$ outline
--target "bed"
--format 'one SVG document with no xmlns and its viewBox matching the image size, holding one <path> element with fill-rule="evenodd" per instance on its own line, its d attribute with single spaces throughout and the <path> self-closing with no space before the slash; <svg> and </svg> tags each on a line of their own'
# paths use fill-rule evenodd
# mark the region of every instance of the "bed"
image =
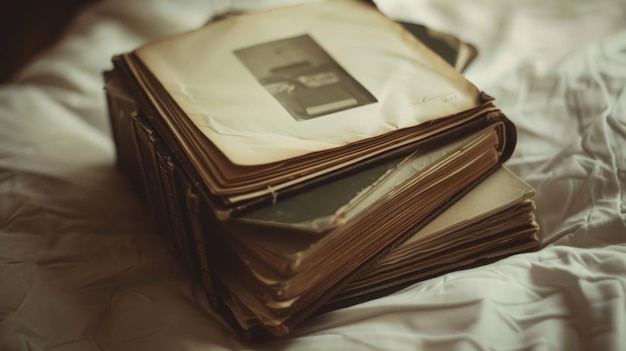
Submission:
<svg viewBox="0 0 626 351">
<path fill-rule="evenodd" d="M 101 73 L 111 67 L 110 57 L 151 40 L 193 29 L 225 11 L 255 11 L 298 1 L 138 1 L 102 0 L 83 9 L 56 44 L 32 61 L 9 82 L 0 86 L 0 350 L 242 350 L 246 349 L 303 350 L 626 350 L 626 3 L 606 0 L 592 2 L 487 0 L 466 1 L 438 0 L 377 0 L 380 9 L 393 18 L 420 23 L 457 36 L 475 45 L 480 53 L 465 73 L 477 86 L 496 98 L 497 105 L 518 125 L 518 146 L 507 166 L 535 187 L 541 249 L 536 252 L 516 255 L 485 266 L 455 272 L 418 283 L 391 295 L 307 320 L 289 339 L 249 345 L 238 341 L 211 311 L 199 286 L 194 284 L 151 226 L 146 209 L 127 179 L 116 170 Z"/>
</svg>

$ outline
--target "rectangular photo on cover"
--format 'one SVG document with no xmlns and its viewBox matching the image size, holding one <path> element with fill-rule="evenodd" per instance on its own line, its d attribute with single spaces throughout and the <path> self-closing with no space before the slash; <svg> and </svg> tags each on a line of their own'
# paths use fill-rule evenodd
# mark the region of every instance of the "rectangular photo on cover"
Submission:
<svg viewBox="0 0 626 351">
<path fill-rule="evenodd" d="M 234 52 L 246 67 L 265 88 L 291 115 L 295 120 L 305 120 L 356 107 L 376 102 L 376 98 L 349 74 L 321 47 L 308 34 L 295 37 L 278 40 L 240 49 Z"/>
</svg>

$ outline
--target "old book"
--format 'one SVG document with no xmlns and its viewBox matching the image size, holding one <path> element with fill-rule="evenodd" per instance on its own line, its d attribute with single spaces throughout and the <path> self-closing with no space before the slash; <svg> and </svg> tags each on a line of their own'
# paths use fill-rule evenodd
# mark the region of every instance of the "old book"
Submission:
<svg viewBox="0 0 626 351">
<path fill-rule="evenodd" d="M 383 158 L 400 150 L 406 153 L 442 133 L 463 133 L 477 124 L 502 123 L 501 114 L 489 99 L 482 98 L 480 91 L 398 24 L 388 19 L 367 2 L 343 1 L 314 2 L 257 13 L 225 18 L 192 32 L 151 43 L 119 58 L 119 63 L 141 90 L 145 100 L 159 116 L 157 128 L 167 129 L 219 202 L 228 206 L 262 197 L 269 199 L 283 191 L 328 174 L 336 173 L 377 157 Z M 340 17 L 328 22 L 329 11 Z M 362 21 L 369 24 L 365 29 L 358 24 Z M 249 30 L 262 25 L 263 30 Z"/>
<path fill-rule="evenodd" d="M 534 219 L 533 188 L 503 166 L 469 191 L 449 208 L 419 230 L 412 232 L 409 238 L 397 246 L 391 248 L 364 269 L 359 270 L 317 311 L 326 311 L 350 305 L 390 293 L 417 281 L 456 269 L 469 267 L 516 253 L 534 250 L 538 244 L 537 232 L 538 227 Z M 324 269 L 318 266 L 303 280 L 297 281 L 302 275 L 280 271 L 268 265 L 272 258 L 292 262 L 301 258 L 318 243 L 319 237 L 307 235 L 292 235 L 288 237 L 276 233 L 260 231 L 253 237 L 246 231 L 230 232 L 243 267 L 236 270 L 237 263 L 232 264 L 230 269 L 221 273 L 245 278 L 243 284 L 225 276 L 226 284 L 233 286 L 229 303 L 241 311 L 241 306 L 248 306 L 245 324 L 249 329 L 264 322 L 251 311 L 264 310 L 263 316 L 285 317 L 281 312 L 290 311 L 302 295 L 288 296 L 289 289 L 293 288 L 305 291 L 324 284 L 315 280 L 316 270 Z M 329 265 L 336 265 L 334 254 L 327 257 Z M 343 256 L 359 255 L 359 252 L 347 252 Z M 378 201 L 374 195 L 372 201 Z"/>
<path fill-rule="evenodd" d="M 328 305 L 332 306 L 352 304 L 399 289 L 416 281 L 456 269 L 488 262 L 514 253 L 535 250 L 538 244 L 537 232 L 538 228 L 534 218 L 533 188 L 505 167 L 501 167 L 420 230 L 361 272 L 336 295 Z"/>
<path fill-rule="evenodd" d="M 174 251 L 203 284 L 214 306 L 243 336 L 284 335 L 313 313 L 368 298 L 429 274 L 405 268 L 398 277 L 389 275 L 384 265 L 374 268 L 385 257 L 401 268 L 408 252 L 430 247 L 444 254 L 439 241 L 421 240 L 390 256 L 447 209 L 499 169 L 515 149 L 516 129 L 492 100 L 402 26 L 384 16 L 370 2 L 349 0 L 311 2 L 256 13 L 225 17 L 200 29 L 152 43 L 113 58 L 115 70 L 108 75 L 107 91 L 120 166 L 142 187 L 158 226 L 171 243 Z M 504 223 L 526 217 L 528 229 L 525 233 L 502 226 L 498 233 L 514 233 L 490 246 L 482 238 L 467 242 L 468 252 L 450 258 L 458 263 L 427 261 L 433 273 L 441 271 L 437 263 L 453 269 L 499 253 L 505 255 L 533 247 L 532 205 L 516 211 L 502 215 Z M 433 238 L 455 235 L 438 232 Z M 454 231 L 464 233 L 462 222 Z"/>
</svg>

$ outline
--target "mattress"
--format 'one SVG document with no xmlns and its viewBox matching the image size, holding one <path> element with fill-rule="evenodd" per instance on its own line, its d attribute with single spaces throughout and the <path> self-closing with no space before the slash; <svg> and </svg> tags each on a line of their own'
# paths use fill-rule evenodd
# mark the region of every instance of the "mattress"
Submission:
<svg viewBox="0 0 626 351">
<path fill-rule="evenodd" d="M 28 64 L 12 81 L 0 86 L 0 350 L 306 350 L 626 350 L 626 4 L 621 1 L 601 0 L 596 2 L 487 0 L 466 1 L 440 0 L 378 0 L 380 9 L 393 18 L 419 23 L 457 36 L 475 45 L 480 53 L 465 73 L 469 80 L 496 98 L 496 103 L 518 126 L 519 138 L 516 151 L 506 165 L 535 188 L 541 250 L 517 255 L 484 266 L 453 272 L 415 284 L 389 296 L 318 316 L 304 323 L 287 339 L 259 344 L 242 344 L 210 310 L 201 288 L 190 279 L 152 227 L 146 209 L 127 179 L 116 170 L 101 73 L 111 67 L 110 56 L 156 39 L 193 29 L 225 11 L 257 11 L 298 1 L 229 1 L 103 0 L 83 10 L 57 44 Z"/>
</svg>

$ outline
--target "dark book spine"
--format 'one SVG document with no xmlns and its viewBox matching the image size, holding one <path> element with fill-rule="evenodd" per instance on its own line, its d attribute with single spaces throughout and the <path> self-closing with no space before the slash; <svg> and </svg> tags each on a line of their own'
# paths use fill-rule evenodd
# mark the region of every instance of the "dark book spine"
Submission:
<svg viewBox="0 0 626 351">
<path fill-rule="evenodd" d="M 154 226 L 157 232 L 168 241 L 175 255 L 179 258 L 190 273 L 201 285 L 212 308 L 223 317 L 238 335 L 247 340 L 254 340 L 266 334 L 263 329 L 244 330 L 239 326 L 232 312 L 220 297 L 228 290 L 212 273 L 212 266 L 223 264 L 215 257 L 217 249 L 213 243 L 214 235 L 219 234 L 220 226 L 213 210 L 214 206 L 202 191 L 194 177 L 194 173 L 189 171 L 187 160 L 180 158 L 182 150 L 165 143 L 168 136 L 161 134 L 161 130 L 153 124 L 155 117 L 150 115 L 153 111 L 138 104 L 135 96 L 130 94 L 120 95 L 121 89 L 132 89 L 124 85 L 129 83 L 124 77 L 124 71 L 115 70 L 104 75 L 108 82 L 119 75 L 116 89 L 107 90 L 110 117 L 117 154 L 117 165 L 135 184 L 147 203 Z M 118 67 L 120 62 L 114 61 Z"/>
<path fill-rule="evenodd" d="M 136 139 L 138 144 L 140 159 L 140 163 L 143 167 L 143 185 L 147 200 L 154 223 L 156 231 L 168 240 L 170 243 L 174 241 L 172 230 L 162 184 L 161 183 L 161 173 L 159 169 L 158 162 L 157 149 L 156 145 L 158 141 L 151 127 L 145 121 L 139 113 L 133 119 L 135 123 Z"/>
<path fill-rule="evenodd" d="M 184 177 L 179 173 L 179 169 L 174 162 L 168 149 L 160 140 L 145 118 L 140 113 L 133 116 L 140 159 L 142 167 L 143 185 L 156 231 L 167 241 L 173 253 L 187 269 L 190 274 L 196 278 L 203 281 L 207 278 L 201 274 L 203 266 L 207 268 L 206 260 L 199 259 L 197 255 L 196 240 L 189 236 L 196 230 L 197 206 L 189 203 L 188 198 L 188 192 L 191 187 Z"/>
<path fill-rule="evenodd" d="M 105 81 L 105 92 L 108 109 L 109 117 L 114 143 L 116 147 L 116 162 L 117 166 L 122 172 L 126 174 L 136 188 L 142 191 L 143 176 L 140 163 L 132 116 L 138 113 L 138 107 L 135 101 L 125 89 L 118 84 L 120 82 L 115 71 L 110 71 L 104 73 Z"/>
<path fill-rule="evenodd" d="M 181 242 L 185 233 L 181 225 L 180 211 L 175 208 L 178 203 L 175 199 L 175 190 L 172 185 L 173 167 L 166 152 L 158 150 L 158 142 L 152 129 L 140 113 L 137 105 L 117 76 L 115 71 L 105 72 L 106 89 L 105 89 L 114 143 L 116 147 L 116 162 L 119 169 L 131 180 L 135 187 L 149 204 L 152 217 L 155 218 L 155 225 L 158 229 L 171 243 L 176 255 L 180 257 L 185 265 L 192 266 L 192 258 L 185 254 Z M 159 194 L 163 194 L 161 199 L 156 198 Z M 156 174 L 152 169 L 157 169 Z"/>
<path fill-rule="evenodd" d="M 188 213 L 190 221 L 190 232 L 192 236 L 197 256 L 197 267 L 199 271 L 200 280 L 203 287 L 207 294 L 210 304 L 215 308 L 217 304 L 212 273 L 211 272 L 209 260 L 210 254 L 208 243 L 208 239 L 206 235 L 207 224 L 212 224 L 207 222 L 208 212 L 200 196 L 192 186 L 187 188 L 186 195 Z"/>
<path fill-rule="evenodd" d="M 195 253 L 190 247 L 192 244 L 187 235 L 186 215 L 183 211 L 185 206 L 182 202 L 184 197 L 184 185 L 178 180 L 177 168 L 170 155 L 165 151 L 156 150 L 157 159 L 167 214 L 170 224 L 169 228 L 171 232 L 169 236 L 173 250 L 176 255 L 187 269 L 195 276 L 197 263 Z"/>
</svg>

